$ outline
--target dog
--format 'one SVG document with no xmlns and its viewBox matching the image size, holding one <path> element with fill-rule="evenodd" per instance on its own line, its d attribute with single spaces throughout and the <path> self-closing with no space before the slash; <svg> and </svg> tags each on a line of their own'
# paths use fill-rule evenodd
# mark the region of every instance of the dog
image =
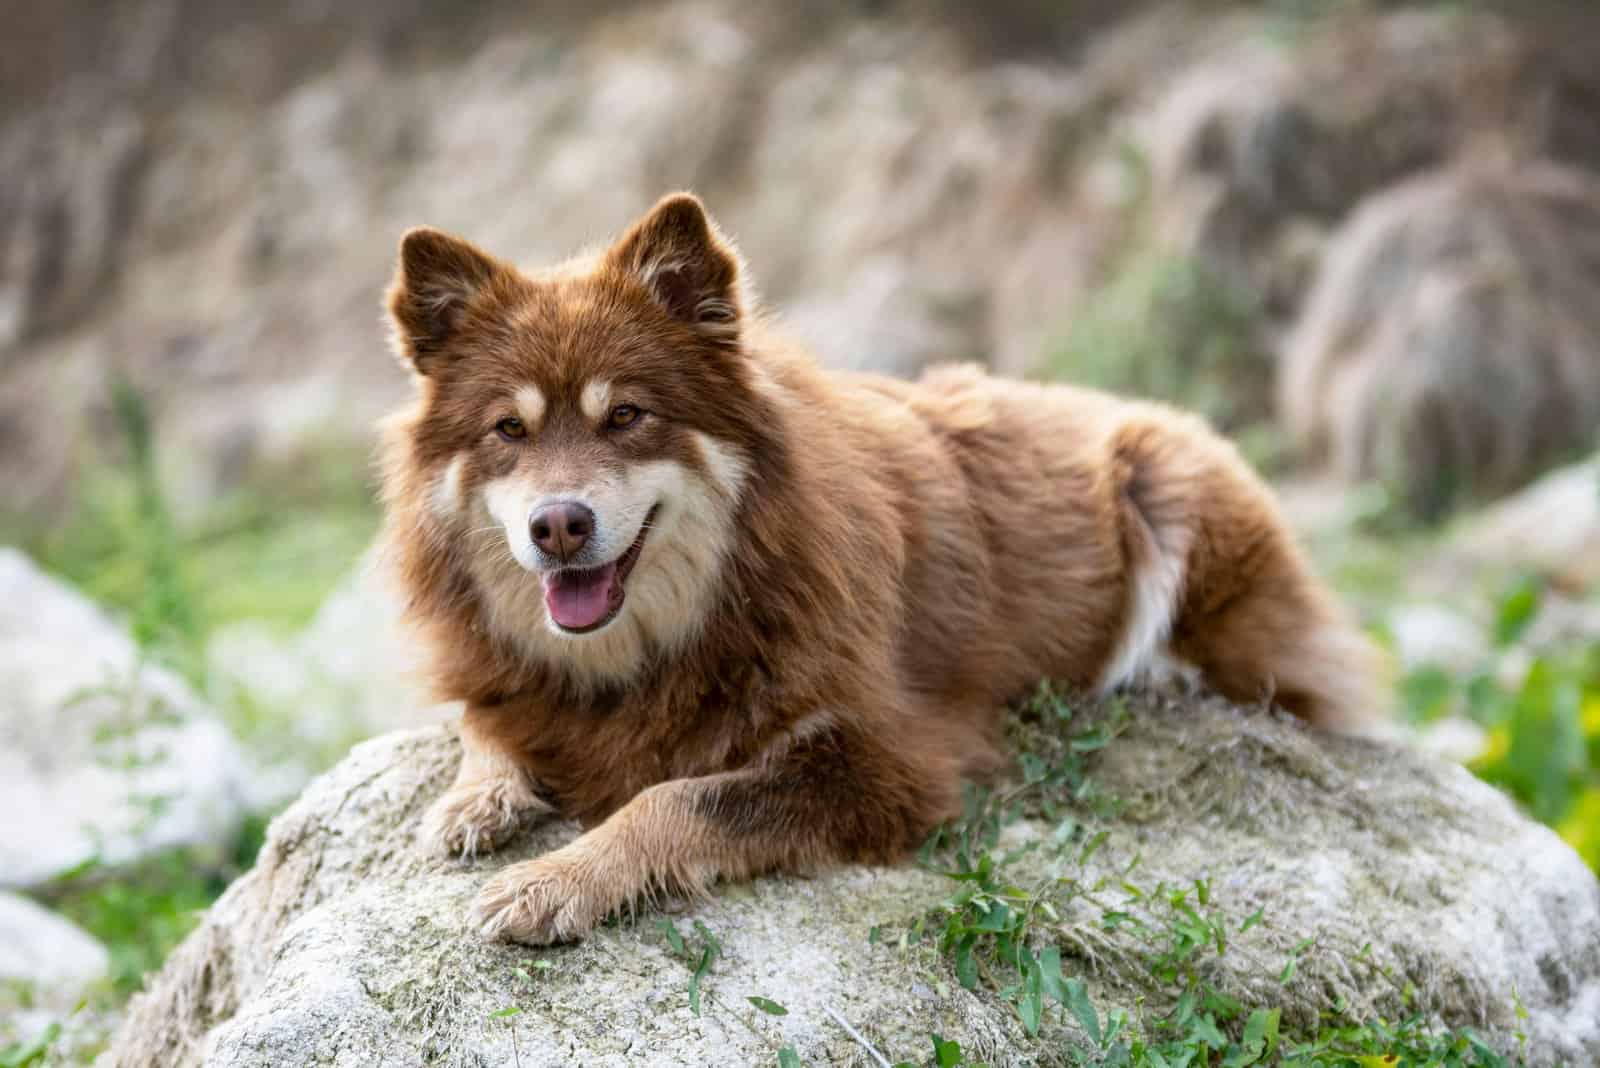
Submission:
<svg viewBox="0 0 1600 1068">
<path fill-rule="evenodd" d="M 427 814 L 424 836 L 446 854 L 481 855 L 538 815 L 561 814 L 586 827 L 570 845 L 502 870 L 482 887 L 473 916 L 486 937 L 537 944 L 578 939 L 617 910 L 656 893 L 698 895 L 715 880 L 902 859 L 940 823 L 960 812 L 960 781 L 1000 769 L 1002 708 L 1046 678 L 1092 693 L 1183 675 L 1240 702 L 1272 701 L 1321 729 L 1355 728 L 1376 714 L 1370 648 L 1310 570 L 1267 489 L 1231 446 L 1193 415 L 1084 389 L 997 379 L 970 365 L 934 369 L 916 383 L 824 370 L 755 309 L 740 256 L 692 194 L 667 196 L 607 249 L 540 272 L 525 272 L 453 236 L 422 228 L 405 234 L 388 300 L 396 351 L 415 379 L 416 401 L 383 428 L 385 546 L 442 698 L 464 701 L 459 777 Z"/>
</svg>

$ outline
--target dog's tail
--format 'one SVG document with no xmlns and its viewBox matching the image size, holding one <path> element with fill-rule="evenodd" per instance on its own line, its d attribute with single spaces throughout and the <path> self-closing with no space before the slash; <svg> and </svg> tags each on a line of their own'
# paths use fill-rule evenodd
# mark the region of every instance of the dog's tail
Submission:
<svg viewBox="0 0 1600 1068">
<path fill-rule="evenodd" d="M 1355 731 L 1387 718 L 1379 681 L 1381 661 L 1377 651 L 1314 574 L 1266 487 L 1231 446 L 1199 424 L 1169 417 L 1149 424 L 1136 420 L 1119 428 L 1112 443 L 1121 496 L 1124 553 L 1130 577 L 1130 627 L 1107 673 L 1124 674 L 1168 650 L 1175 663 L 1195 668 L 1210 687 L 1238 702 L 1270 700 L 1324 730 Z M 1102 677 L 1107 685 L 1126 680 Z"/>
</svg>

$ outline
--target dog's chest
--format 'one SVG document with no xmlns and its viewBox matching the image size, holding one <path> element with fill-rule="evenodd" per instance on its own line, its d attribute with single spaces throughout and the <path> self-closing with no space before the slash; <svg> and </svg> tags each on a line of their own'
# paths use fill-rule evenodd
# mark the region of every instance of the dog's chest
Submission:
<svg viewBox="0 0 1600 1068">
<path fill-rule="evenodd" d="M 744 766 L 787 727 L 769 687 L 759 683 L 729 686 L 727 682 L 753 683 L 749 675 L 741 679 L 707 683 L 685 678 L 636 689 L 540 716 L 518 748 L 526 766 L 563 814 L 587 824 L 599 822 L 649 786 L 672 779 L 697 777 Z"/>
</svg>

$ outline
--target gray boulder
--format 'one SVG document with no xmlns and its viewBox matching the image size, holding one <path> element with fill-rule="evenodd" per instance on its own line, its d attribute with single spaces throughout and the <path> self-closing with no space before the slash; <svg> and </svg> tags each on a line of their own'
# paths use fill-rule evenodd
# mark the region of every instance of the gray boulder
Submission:
<svg viewBox="0 0 1600 1068">
<path fill-rule="evenodd" d="M 931 1031 L 996 1065 L 1055 1062 L 1079 1032 L 1053 1007 L 1037 1039 L 1027 1037 L 1014 1010 L 989 990 L 964 990 L 931 940 L 905 934 L 952 895 L 951 880 L 916 867 L 841 870 L 810 879 L 772 878 L 720 888 L 711 899 L 670 915 L 646 908 L 574 946 L 540 950 L 482 943 L 465 922 L 474 891 L 499 866 L 549 849 L 575 832 L 562 823 L 535 828 L 498 855 L 467 866 L 432 858 L 416 840 L 421 813 L 450 780 L 460 749 L 448 727 L 388 734 L 358 747 L 274 822 L 256 869 L 234 884 L 134 1003 L 105 1063 L 126 1068 L 186 1066 L 620 1064 L 685 1065 L 774 1063 L 779 1045 L 792 1045 L 806 1064 L 874 1064 L 868 1046 L 892 1060 L 925 1058 Z M 1040 841 L 1012 873 L 1027 886 L 1054 886 L 1069 874 L 1115 905 L 1124 879 L 1186 887 L 1205 877 L 1231 934 L 1259 907 L 1266 913 L 1208 965 L 1208 982 L 1246 1002 L 1281 1005 L 1285 1030 L 1306 1027 L 1341 1000 L 1352 1014 L 1400 1014 L 1403 989 L 1417 1010 L 1510 1048 L 1519 996 L 1533 1064 L 1600 1059 L 1600 885 L 1570 849 L 1464 770 L 1372 741 L 1316 736 L 1264 712 L 1244 712 L 1216 701 L 1138 699 L 1125 730 L 1091 762 L 1091 779 L 1122 800 L 1103 844 L 1087 859 L 1048 848 L 1053 825 L 1027 819 L 1010 827 L 1006 844 Z M 1126 929 L 1108 930 L 1079 897 L 1053 925 L 1066 973 L 1083 975 L 1096 1006 L 1151 1009 L 1164 998 Z M 695 948 L 702 924 L 724 949 L 703 979 L 699 1015 L 689 1007 L 690 968 L 662 936 L 663 917 Z M 773 998 L 789 1010 L 780 1018 L 751 1010 L 747 997 Z M 1280 987 L 1280 969 L 1298 945 L 1298 970 Z"/>
<path fill-rule="evenodd" d="M 40 571 L 20 552 L 0 547 L 0 858 L 0 886 L 30 887 L 92 859 L 118 865 L 170 847 L 221 841 L 231 835 L 250 806 L 252 780 L 245 757 L 227 728 L 176 675 L 145 662 L 132 640 L 86 598 Z"/>
<path fill-rule="evenodd" d="M 1507 568 L 1535 573 L 1559 588 L 1578 594 L 1600 586 L 1600 456 L 1559 469 L 1466 521 L 1454 541 L 1465 566 Z"/>
</svg>

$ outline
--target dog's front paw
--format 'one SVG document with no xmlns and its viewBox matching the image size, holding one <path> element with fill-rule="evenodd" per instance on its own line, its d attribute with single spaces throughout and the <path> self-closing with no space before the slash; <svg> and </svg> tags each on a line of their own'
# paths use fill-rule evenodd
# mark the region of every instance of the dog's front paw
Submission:
<svg viewBox="0 0 1600 1068">
<path fill-rule="evenodd" d="M 446 855 L 468 858 L 492 851 L 533 815 L 550 812 L 550 806 L 537 796 L 524 776 L 503 775 L 455 785 L 435 802 L 424 819 L 423 838 L 432 848 Z"/>
<path fill-rule="evenodd" d="M 576 843 L 547 855 L 506 868 L 483 886 L 474 904 L 473 917 L 482 935 L 491 940 L 541 945 L 580 939 L 629 898 L 626 889 L 602 874 L 606 866 L 585 856 L 586 848 Z"/>
</svg>

